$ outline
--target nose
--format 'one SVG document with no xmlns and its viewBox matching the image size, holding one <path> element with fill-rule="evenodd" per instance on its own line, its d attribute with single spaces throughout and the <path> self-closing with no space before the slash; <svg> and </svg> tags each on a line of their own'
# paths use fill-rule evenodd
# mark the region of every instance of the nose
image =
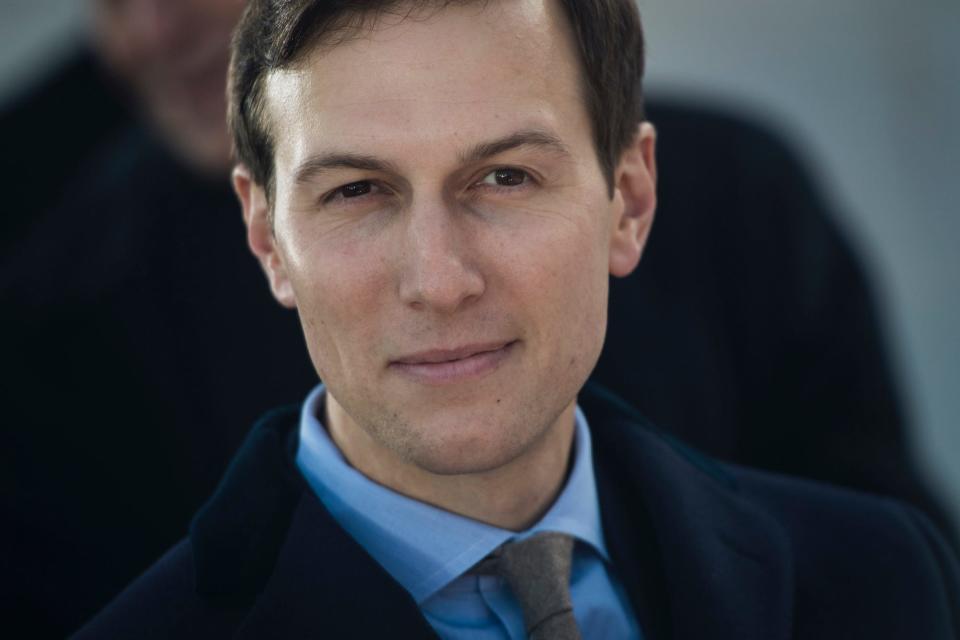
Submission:
<svg viewBox="0 0 960 640">
<path fill-rule="evenodd" d="M 484 294 L 486 283 L 477 263 L 476 230 L 468 218 L 468 213 L 458 211 L 441 202 L 410 207 L 403 229 L 404 236 L 401 251 L 402 267 L 400 271 L 399 294 L 403 303 L 416 310 L 450 314 L 466 307 Z"/>
</svg>

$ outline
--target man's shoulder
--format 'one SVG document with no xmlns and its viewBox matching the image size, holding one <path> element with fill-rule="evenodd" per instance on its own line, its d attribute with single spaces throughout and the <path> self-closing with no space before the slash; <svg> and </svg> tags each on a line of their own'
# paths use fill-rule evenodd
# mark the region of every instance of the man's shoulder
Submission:
<svg viewBox="0 0 960 640">
<path fill-rule="evenodd" d="M 642 473 L 634 474 L 635 481 L 667 481 L 659 485 L 677 496 L 686 491 L 696 492 L 695 497 L 730 500 L 729 505 L 741 505 L 767 517 L 786 533 L 795 550 L 810 553 L 834 545 L 841 545 L 851 538 L 870 538 L 870 543 L 857 545 L 858 552 L 867 553 L 878 547 L 912 545 L 919 547 L 944 544 L 944 540 L 925 516 L 914 507 L 893 499 L 803 478 L 757 469 L 719 460 L 705 454 L 652 424 L 630 405 L 601 387 L 592 384 L 588 389 L 590 406 L 587 416 L 601 451 L 596 455 L 601 463 L 623 465 L 628 461 L 646 460 Z"/>
<path fill-rule="evenodd" d="M 247 614 L 270 571 L 286 532 L 286 526 L 301 497 L 302 487 L 292 475 L 287 450 L 295 433 L 297 408 L 290 406 L 272 410 L 258 420 L 235 456 L 214 494 L 193 519 L 189 536 L 177 544 L 127 588 L 77 634 L 77 638 L 133 637 L 154 638 L 202 638 L 231 636 Z"/>
<path fill-rule="evenodd" d="M 888 629 L 898 624 L 913 637 L 935 638 L 960 636 L 960 566 L 944 538 L 927 517 L 917 509 L 896 500 L 798 478 L 729 465 L 724 467 L 736 480 L 738 497 L 772 518 L 783 532 L 791 551 L 797 632 L 806 637 L 827 637 L 836 628 L 838 616 L 847 621 L 860 620 L 863 628 L 882 620 Z"/>
<path fill-rule="evenodd" d="M 103 611 L 80 630 L 74 637 L 79 639 L 90 638 L 187 638 L 222 637 L 239 624 L 243 615 L 243 608 L 233 603 L 212 601 L 197 594 L 193 550 L 189 539 L 185 539 L 170 550 L 108 605 Z"/>
<path fill-rule="evenodd" d="M 738 466 L 712 459 L 652 426 L 627 404 L 593 388 L 587 398 L 585 412 L 599 450 L 595 453 L 599 486 L 615 497 L 600 495 L 602 505 L 643 503 L 658 534 L 665 565 L 690 569 L 690 579 L 725 566 L 729 569 L 720 588 L 738 589 L 738 579 L 750 580 L 751 571 L 776 572 L 780 578 L 767 582 L 768 589 L 779 588 L 790 604 L 783 608 L 792 618 L 799 637 L 845 637 L 837 631 L 847 629 L 856 637 L 856 629 L 877 629 L 878 637 L 895 637 L 897 629 L 913 637 L 955 637 L 960 634 L 960 567 L 943 538 L 923 514 L 897 501 L 807 480 Z"/>
<path fill-rule="evenodd" d="M 401 629 L 395 637 L 433 637 L 411 598 L 337 523 L 309 489 L 297 470 L 294 458 L 297 442 L 298 408 L 290 406 L 271 411 L 258 421 L 234 458 L 215 493 L 194 518 L 188 536 L 129 587 L 78 633 L 78 638 L 125 637 L 170 638 L 251 637 L 391 637 L 391 629 Z"/>
</svg>

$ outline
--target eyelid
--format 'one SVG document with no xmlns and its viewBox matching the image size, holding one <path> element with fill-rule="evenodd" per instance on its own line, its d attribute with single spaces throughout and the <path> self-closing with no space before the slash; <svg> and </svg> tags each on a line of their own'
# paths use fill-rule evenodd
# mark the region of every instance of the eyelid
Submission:
<svg viewBox="0 0 960 640">
<path fill-rule="evenodd" d="M 486 168 L 477 174 L 477 178 L 471 182 L 471 186 L 483 186 L 489 188 L 505 190 L 519 190 L 529 186 L 531 182 L 537 185 L 542 184 L 543 180 L 538 173 L 527 167 L 507 164 L 501 164 Z M 500 170 L 508 170 L 519 171 L 526 175 L 526 179 L 521 185 L 515 186 L 507 186 L 492 184 L 487 184 L 483 182 L 488 176 Z"/>
<path fill-rule="evenodd" d="M 392 193 L 392 190 L 382 182 L 375 179 L 358 179 L 340 184 L 320 196 L 319 201 L 323 204 L 328 204 L 338 199 L 343 201 L 356 200 L 360 201 L 372 196 L 382 195 Z M 342 190 L 349 186 L 358 183 L 370 183 L 372 192 L 351 198 L 343 197 Z"/>
</svg>

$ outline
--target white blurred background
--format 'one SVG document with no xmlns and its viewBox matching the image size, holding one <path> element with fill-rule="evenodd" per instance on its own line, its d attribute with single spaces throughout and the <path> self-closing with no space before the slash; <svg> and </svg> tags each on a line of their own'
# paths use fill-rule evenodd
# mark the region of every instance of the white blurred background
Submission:
<svg viewBox="0 0 960 640">
<path fill-rule="evenodd" d="M 960 3 L 955 0 L 919 0 L 909 3 L 892 0 L 683 0 L 639 0 L 649 42 L 649 90 L 700 97 L 751 111 L 780 126 L 802 150 L 841 215 L 841 222 L 859 248 L 875 283 L 894 361 L 907 397 L 907 409 L 917 428 L 913 435 L 922 466 L 957 518 L 960 514 L 960 235 Z"/>
<path fill-rule="evenodd" d="M 684 0 L 639 0 L 649 41 L 648 66 L 650 91 L 699 98 L 752 113 L 781 128 L 806 157 L 842 217 L 840 221 L 859 248 L 878 293 L 893 356 L 916 428 L 913 435 L 922 466 L 960 522 L 960 310 L 960 251 L 960 89 L 960 3 L 955 0 L 916 0 L 910 3 L 891 0 Z M 84 25 L 84 3 L 73 0 L 0 0 L 0 102 L 48 69 L 80 39 Z"/>
</svg>

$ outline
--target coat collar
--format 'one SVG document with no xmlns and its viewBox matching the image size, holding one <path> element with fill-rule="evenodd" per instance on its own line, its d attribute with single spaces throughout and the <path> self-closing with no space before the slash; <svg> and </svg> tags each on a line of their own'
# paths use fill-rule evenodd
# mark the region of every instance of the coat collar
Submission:
<svg viewBox="0 0 960 640">
<path fill-rule="evenodd" d="M 341 528 L 310 491 L 294 463 L 297 440 L 298 407 L 293 406 L 271 412 L 257 423 L 231 464 L 219 488 L 191 523 L 190 539 L 194 552 L 197 591 L 204 597 L 223 606 L 246 608 L 248 612 L 235 638 L 290 637 L 398 637 L 425 638 L 437 638 L 412 597 Z"/>
<path fill-rule="evenodd" d="M 735 479 L 724 467 L 658 431 L 631 407 L 599 387 L 588 385 L 580 399 L 596 441 L 594 451 L 604 528 L 614 565 L 640 611 L 641 621 L 651 628 L 651 636 L 683 639 L 729 637 L 741 640 L 777 640 L 791 637 L 793 598 L 792 554 L 785 532 L 775 520 L 739 495 Z"/>
<path fill-rule="evenodd" d="M 594 435 L 594 458 L 604 531 L 614 566 L 636 607 L 647 637 L 683 640 L 708 637 L 735 637 L 741 640 L 778 640 L 790 637 L 793 583 L 791 553 L 784 533 L 776 522 L 738 495 L 734 478 L 719 465 L 654 430 L 633 409 L 604 390 L 589 386 L 579 397 Z M 250 609 L 238 637 L 255 637 L 269 628 L 274 636 L 392 637 L 402 630 L 404 637 L 436 637 L 411 597 L 339 527 L 306 486 L 293 463 L 296 441 L 297 407 L 271 412 L 255 426 L 211 501 L 198 514 L 191 527 L 198 593 L 211 600 Z"/>
<path fill-rule="evenodd" d="M 311 638 L 437 638 L 412 596 L 375 561 L 341 528 L 313 495 L 305 491 L 295 510 L 288 535 L 281 549 L 273 572 L 235 637 L 240 640 L 270 637 Z"/>
</svg>

